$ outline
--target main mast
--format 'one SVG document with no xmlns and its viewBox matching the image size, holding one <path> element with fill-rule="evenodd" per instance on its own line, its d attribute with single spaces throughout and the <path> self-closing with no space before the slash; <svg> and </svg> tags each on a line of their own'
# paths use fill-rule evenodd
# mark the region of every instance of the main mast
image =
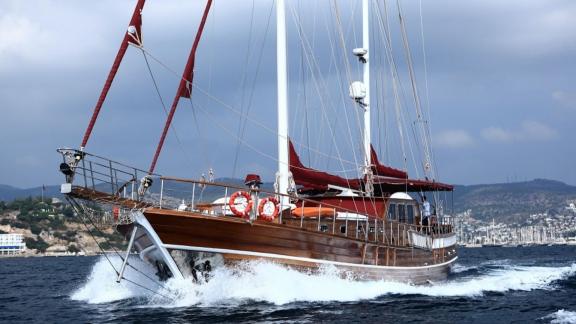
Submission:
<svg viewBox="0 0 576 324">
<path fill-rule="evenodd" d="M 362 10 L 363 20 L 363 48 L 365 52 L 362 62 L 363 64 L 363 82 L 365 89 L 365 96 L 363 100 L 364 114 L 364 127 L 363 138 L 365 169 L 364 173 L 368 175 L 371 165 L 371 128 L 370 99 L 370 59 L 369 40 L 370 36 L 369 31 L 369 17 L 370 13 L 369 8 L 369 0 L 363 0 L 363 6 Z"/>
<path fill-rule="evenodd" d="M 288 194 L 289 163 L 288 149 L 288 111 L 287 76 L 286 30 L 285 13 L 285 0 L 276 0 L 277 27 L 277 99 L 278 121 L 278 170 L 277 177 L 278 192 L 282 194 Z M 284 197 L 281 197 L 281 205 L 287 205 L 288 203 Z"/>
</svg>

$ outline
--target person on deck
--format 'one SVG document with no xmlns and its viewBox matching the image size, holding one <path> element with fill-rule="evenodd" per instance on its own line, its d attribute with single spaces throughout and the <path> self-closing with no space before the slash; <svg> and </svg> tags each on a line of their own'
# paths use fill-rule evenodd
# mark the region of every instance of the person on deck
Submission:
<svg viewBox="0 0 576 324">
<path fill-rule="evenodd" d="M 430 224 L 431 208 L 430 204 L 427 200 L 426 196 L 423 196 L 422 199 L 422 216 L 423 214 L 422 221 L 422 225 L 425 226 L 429 226 Z"/>
</svg>

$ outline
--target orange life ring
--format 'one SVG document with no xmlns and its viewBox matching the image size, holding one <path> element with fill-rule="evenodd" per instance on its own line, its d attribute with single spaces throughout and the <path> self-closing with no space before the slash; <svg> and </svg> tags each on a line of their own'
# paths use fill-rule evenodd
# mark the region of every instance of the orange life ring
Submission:
<svg viewBox="0 0 576 324">
<path fill-rule="evenodd" d="M 234 215 L 245 218 L 249 217 L 253 202 L 251 197 L 250 194 L 244 191 L 238 191 L 234 193 L 230 197 L 229 201 L 229 205 L 230 209 Z M 236 204 L 236 199 L 239 199 L 237 198 L 242 198 L 246 200 L 246 205 L 244 209 L 239 211 L 236 205 L 241 204 L 243 205 L 243 202 L 237 203 Z"/>
<path fill-rule="evenodd" d="M 278 216 L 279 212 L 279 202 L 277 198 L 273 196 L 262 199 L 259 203 L 258 210 L 258 212 L 259 216 L 265 220 L 268 221 L 272 221 Z M 271 203 L 274 207 L 274 209 L 266 206 L 270 206 Z"/>
</svg>

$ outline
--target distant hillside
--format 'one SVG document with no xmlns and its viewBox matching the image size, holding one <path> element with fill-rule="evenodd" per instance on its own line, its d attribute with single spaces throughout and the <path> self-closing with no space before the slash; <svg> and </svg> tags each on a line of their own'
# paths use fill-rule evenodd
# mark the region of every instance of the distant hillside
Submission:
<svg viewBox="0 0 576 324">
<path fill-rule="evenodd" d="M 525 182 L 460 186 L 456 186 L 454 193 L 454 207 L 457 212 L 472 209 L 474 218 L 486 220 L 490 220 L 494 217 L 497 221 L 510 222 L 520 218 L 524 218 L 530 214 L 547 212 L 553 214 L 561 211 L 566 205 L 566 200 L 576 200 L 576 186 L 571 186 L 559 181 L 539 179 Z"/>
<path fill-rule="evenodd" d="M 0 201 L 4 201 L 8 202 L 15 199 L 41 196 L 42 192 L 42 186 L 34 187 L 35 188 L 22 189 L 7 185 L 0 184 Z M 45 188 L 45 193 L 44 193 L 46 197 L 60 197 L 60 185 L 46 185 Z"/>
<path fill-rule="evenodd" d="M 559 181 L 540 179 L 530 181 L 524 182 L 474 185 L 460 185 L 455 187 L 454 196 L 454 208 L 456 212 L 472 209 L 474 218 L 485 220 L 490 220 L 494 217 L 497 221 L 510 222 L 526 217 L 530 214 L 547 212 L 551 214 L 562 212 L 567 200 L 576 200 L 576 186 L 571 186 Z M 30 197 L 37 197 L 41 195 L 41 186 L 27 189 L 16 188 L 8 185 L 0 185 L 0 201 L 10 201 Z M 190 197 L 192 193 L 192 185 L 188 183 L 167 182 L 165 186 L 165 195 L 180 199 Z M 211 200 L 224 196 L 224 189 L 210 186 L 202 190 L 196 188 L 196 197 L 205 200 Z M 59 186 L 46 186 L 45 197 L 60 197 Z M 243 187 L 242 179 L 220 178 L 216 182 L 230 183 Z M 150 191 L 157 194 L 160 188 L 158 179 Z M 264 183 L 263 188 L 269 190 L 273 188 L 273 183 Z"/>
</svg>

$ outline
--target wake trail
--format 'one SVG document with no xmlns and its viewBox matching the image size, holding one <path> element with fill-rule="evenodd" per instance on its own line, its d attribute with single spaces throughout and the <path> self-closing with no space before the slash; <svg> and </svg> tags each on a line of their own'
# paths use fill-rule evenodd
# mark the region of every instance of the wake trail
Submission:
<svg viewBox="0 0 576 324">
<path fill-rule="evenodd" d="M 387 295 L 418 295 L 444 297 L 477 297 L 490 292 L 529 291 L 538 289 L 551 290 L 555 289 L 554 282 L 568 278 L 576 274 L 576 263 L 564 267 L 518 266 L 507 264 L 489 269 L 481 274 L 456 279 L 424 286 L 417 286 L 405 283 L 378 281 L 356 281 L 342 277 L 340 272 L 334 267 L 324 267 L 320 273 L 303 273 L 274 263 L 258 261 L 247 262 L 238 268 L 220 268 L 213 270 L 210 281 L 200 284 L 195 284 L 189 279 L 180 280 L 171 279 L 164 283 L 165 288 L 161 289 L 147 278 L 128 268 L 125 276 L 162 294 L 169 290 L 176 298 L 172 300 L 167 300 L 125 281 L 119 284 L 115 282 L 116 275 L 106 260 L 102 257 L 94 266 L 86 282 L 72 294 L 71 299 L 91 303 L 107 303 L 125 299 L 133 299 L 142 298 L 144 307 L 235 306 L 251 301 L 257 301 L 280 305 L 296 302 L 327 302 L 332 301 L 347 302 L 372 299 Z M 146 268 L 149 276 L 154 277 L 154 270 L 136 258 L 130 258 L 131 264 Z M 456 272 L 463 272 L 474 267 L 456 266 Z M 122 261 L 118 258 L 112 258 L 113 262 L 119 266 Z"/>
</svg>

